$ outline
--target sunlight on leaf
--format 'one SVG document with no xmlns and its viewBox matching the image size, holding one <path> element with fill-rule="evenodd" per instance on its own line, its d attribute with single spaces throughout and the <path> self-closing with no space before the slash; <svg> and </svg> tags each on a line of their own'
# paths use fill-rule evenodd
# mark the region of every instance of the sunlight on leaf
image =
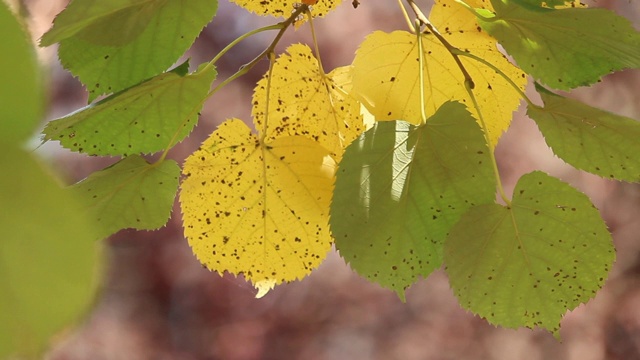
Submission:
<svg viewBox="0 0 640 360">
<path fill-rule="evenodd" d="M 309 47 L 301 44 L 293 44 L 276 61 L 271 71 L 271 82 L 266 74 L 257 84 L 253 98 L 253 108 L 254 124 L 257 129 L 263 130 L 265 120 L 268 119 L 265 135 L 266 139 L 270 140 L 289 135 L 301 135 L 313 139 L 330 151 L 332 156 L 339 162 L 345 147 L 363 131 L 362 117 L 360 113 L 360 104 L 353 98 L 349 96 L 335 84 L 333 72 L 327 75 L 320 71 L 318 61 L 313 55 Z M 270 83 L 270 89 L 266 88 Z"/>
<path fill-rule="evenodd" d="M 558 338 L 561 318 L 565 313 L 590 300 L 603 285 L 615 258 L 611 236 L 598 212 L 585 195 L 557 179 L 537 171 L 522 176 L 515 188 L 511 208 L 495 204 L 477 206 L 468 211 L 453 228 L 445 243 L 444 258 L 451 285 L 462 306 L 496 325 L 512 328 L 524 326 L 532 328 L 537 327 L 548 329 Z"/>
<path fill-rule="evenodd" d="M 177 191 L 180 169 L 174 160 L 166 160 L 158 164 L 150 164 L 142 157 L 136 155 L 130 156 L 107 168 L 93 173 L 89 177 L 69 188 L 79 197 L 83 199 L 87 210 L 96 221 L 100 230 L 99 238 L 103 238 L 114 233 L 120 229 L 133 228 L 140 230 L 156 230 L 165 224 L 170 216 L 174 199 Z"/>
<path fill-rule="evenodd" d="M 339 167 L 331 210 L 331 227 L 339 252 L 355 271 L 371 280 L 395 291 L 403 299 L 405 290 L 420 276 L 426 277 L 442 263 L 442 244 L 450 228 L 470 206 L 493 202 L 495 198 L 495 184 L 488 149 L 482 131 L 462 104 L 448 102 L 443 105 L 425 125 L 416 127 L 404 122 L 380 122 L 349 146 Z"/>
<path fill-rule="evenodd" d="M 328 152 L 314 141 L 300 136 L 285 136 L 263 144 L 240 119 L 225 121 L 185 162 L 183 172 L 185 178 L 181 185 L 180 199 L 186 236 L 197 258 L 208 268 L 219 273 L 227 272 L 243 275 L 255 285 L 263 286 L 271 281 L 274 285 L 299 279 L 307 275 L 324 260 L 332 244 L 328 222 L 328 212 L 333 186 L 335 165 Z"/>
<path fill-rule="evenodd" d="M 627 68 L 640 68 L 640 33 L 636 31 L 628 20 L 606 9 L 571 8 L 556 10 L 534 11 L 516 4 L 511 0 L 492 0 L 496 13 L 481 12 L 488 20 L 478 19 L 483 29 L 496 37 L 521 68 L 543 83 L 553 88 L 566 90 L 595 83 L 604 75 Z"/>
<path fill-rule="evenodd" d="M 416 34 L 403 31 L 396 31 L 389 34 L 377 31 L 367 37 L 358 49 L 353 64 L 353 93 L 378 120 L 405 120 L 413 124 L 421 124 L 419 65 L 419 54 Z M 465 8 L 448 0 L 435 4 L 430 17 L 452 45 L 481 57 L 501 69 L 523 89 L 526 82 L 524 74 L 507 61 L 498 50 L 494 39 L 478 29 L 473 16 Z M 426 117 L 431 116 L 444 102 L 453 100 L 460 101 L 471 108 L 472 102 L 465 88 L 463 75 L 449 52 L 432 34 L 421 34 L 425 77 L 423 82 Z M 520 100 L 518 93 L 501 77 L 493 70 L 475 61 L 462 57 L 462 61 L 475 83 L 475 95 L 487 124 L 492 145 L 496 144 L 497 140 L 508 127 Z M 471 113 L 478 119 L 476 110 L 472 108 Z"/>
<path fill-rule="evenodd" d="M 298 1 L 266 0 L 259 1 L 253 0 L 230 0 L 234 3 L 249 11 L 262 16 L 268 15 L 285 18 L 290 16 L 295 9 L 293 4 L 300 3 L 305 3 L 311 5 L 311 12 L 314 17 L 324 17 L 329 12 L 336 8 L 343 0 L 322 0 L 316 1 L 313 5 L 313 1 L 303 0 Z"/>
<path fill-rule="evenodd" d="M 91 155 L 122 155 L 140 153 L 153 153 L 174 145 L 188 135 L 195 125 L 202 105 L 216 76 L 216 72 L 213 66 L 205 66 L 196 72 L 183 76 L 178 72 L 186 69 L 189 64 L 185 63 L 174 71 L 165 73 L 134 87 L 79 110 L 65 117 L 49 122 L 43 131 L 45 140 L 57 140 L 66 148 Z"/>
<path fill-rule="evenodd" d="M 545 107 L 529 106 L 527 113 L 537 124 L 545 138 L 547 143 L 558 157 L 575 167 L 607 178 L 636 182 L 640 180 L 640 123 L 636 120 L 591 107 L 578 101 L 559 96 L 537 86 L 539 92 L 544 102 Z"/>
<path fill-rule="evenodd" d="M 73 2 L 56 19 L 53 30 L 43 36 L 43 44 L 47 45 L 60 40 L 58 52 L 61 63 L 87 87 L 90 102 L 103 94 L 115 93 L 135 85 L 164 71 L 172 64 L 191 46 L 206 24 L 210 22 L 217 10 L 217 0 L 126 0 L 108 1 L 87 0 Z"/>
</svg>

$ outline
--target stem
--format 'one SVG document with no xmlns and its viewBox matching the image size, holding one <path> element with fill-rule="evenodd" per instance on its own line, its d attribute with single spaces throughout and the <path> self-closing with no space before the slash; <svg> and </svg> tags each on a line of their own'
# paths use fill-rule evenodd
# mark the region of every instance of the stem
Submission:
<svg viewBox="0 0 640 360">
<path fill-rule="evenodd" d="M 491 63 L 486 60 L 471 53 L 469 53 L 456 49 L 456 51 L 459 55 L 468 57 L 477 61 L 492 69 L 493 70 L 507 81 L 519 94 L 527 103 L 530 106 L 535 106 L 535 105 L 513 80 L 501 70 L 497 67 Z"/>
<path fill-rule="evenodd" d="M 249 37 L 262 32 L 273 30 L 277 30 L 282 29 L 284 23 L 279 23 L 277 24 L 271 25 L 256 29 L 246 33 L 242 35 L 234 40 L 219 52 L 209 63 L 209 64 L 213 65 L 224 55 L 232 48 L 239 43 Z"/>
<path fill-rule="evenodd" d="M 494 18 L 488 18 L 482 15 L 476 11 L 476 9 L 470 6 L 463 1 L 461 0 L 453 0 L 464 7 L 472 13 L 478 18 L 482 19 L 483 21 L 492 22 L 496 20 L 494 16 Z"/>
<path fill-rule="evenodd" d="M 413 25 L 406 9 L 403 4 L 402 0 L 397 0 L 398 4 L 401 9 L 405 19 L 409 28 L 415 31 L 415 29 Z"/>
<path fill-rule="evenodd" d="M 470 96 L 474 106 L 478 114 L 478 117 L 485 137 L 485 141 L 487 142 L 491 159 L 494 174 L 496 181 L 498 191 L 500 196 L 507 206 L 507 207 L 511 207 L 511 202 L 505 193 L 502 183 L 496 159 L 495 154 L 494 147 L 490 141 L 488 128 L 485 121 L 480 108 L 478 104 L 475 96 L 469 83 L 465 81 L 465 88 Z"/>
<path fill-rule="evenodd" d="M 414 25 L 414 30 L 417 37 L 418 47 L 419 52 L 418 56 L 419 62 L 419 74 L 420 96 L 420 106 L 422 122 L 424 124 L 426 123 L 427 119 L 425 108 L 425 99 L 424 78 L 424 55 L 422 40 L 422 34 L 420 30 L 420 23 L 418 19 Z"/>
<path fill-rule="evenodd" d="M 325 72 L 322 64 L 320 55 L 319 48 L 316 35 L 315 30 L 313 23 L 313 18 L 311 13 L 308 9 L 305 14 L 308 16 L 311 33 L 317 59 L 320 73 L 323 78 L 325 77 Z"/>
</svg>

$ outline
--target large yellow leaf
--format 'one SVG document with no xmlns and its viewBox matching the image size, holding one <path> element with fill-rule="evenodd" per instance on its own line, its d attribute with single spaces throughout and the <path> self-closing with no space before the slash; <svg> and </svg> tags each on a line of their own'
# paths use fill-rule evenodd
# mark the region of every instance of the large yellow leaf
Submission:
<svg viewBox="0 0 640 360">
<path fill-rule="evenodd" d="M 287 135 L 303 135 L 317 141 L 328 150 L 336 160 L 340 159 L 345 147 L 361 134 L 364 127 L 360 113 L 360 105 L 358 101 L 341 90 L 334 77 L 338 77 L 339 82 L 343 76 L 343 72 L 339 68 L 327 75 L 322 72 L 317 60 L 308 46 L 300 44 L 293 44 L 276 60 L 272 67 L 270 82 L 268 73 L 257 83 L 253 99 L 253 113 L 255 127 L 262 132 L 268 141 Z M 268 118 L 266 128 L 263 126 Z"/>
<path fill-rule="evenodd" d="M 299 1 L 275 0 L 264 0 L 260 1 L 256 0 L 230 0 L 233 2 L 249 11 L 253 12 L 259 15 L 268 15 L 280 17 L 288 17 L 295 9 L 296 4 L 303 3 L 311 5 L 311 12 L 314 17 L 322 17 L 339 5 L 342 0 L 303 0 Z"/>
<path fill-rule="evenodd" d="M 267 143 L 260 141 L 242 121 L 234 119 L 225 122 L 185 162 L 183 172 L 185 178 L 181 186 L 180 200 L 186 236 L 196 256 L 206 267 L 219 273 L 226 271 L 235 274 L 242 274 L 264 292 L 264 284 L 273 285 L 298 279 L 307 275 L 322 262 L 330 248 L 332 241 L 328 224 L 328 215 L 334 179 L 335 165 L 328 152 L 313 140 L 298 136 L 281 137 Z"/>
<path fill-rule="evenodd" d="M 449 52 L 432 33 L 424 33 L 420 35 L 423 51 L 420 55 L 417 35 L 406 31 L 396 31 L 390 34 L 377 31 L 367 37 L 358 50 L 353 63 L 353 93 L 379 121 L 401 119 L 419 125 L 423 120 L 420 106 L 424 106 L 425 117 L 429 117 L 446 101 L 455 100 L 463 102 L 477 119 L 478 114 L 464 85 L 464 76 Z M 524 73 L 511 64 L 498 50 L 494 39 L 482 32 L 472 14 L 453 0 L 441 0 L 435 4 L 430 17 L 434 24 L 453 46 L 481 57 L 503 71 L 523 90 L 526 82 Z M 472 59 L 461 57 L 461 61 L 471 76 L 475 86 L 474 93 L 487 125 L 491 142 L 494 147 L 502 133 L 508 128 L 514 110 L 518 107 L 520 100 L 519 94 L 499 75 L 492 69 Z M 478 0 L 470 3 L 479 7 L 485 6 L 485 2 Z M 419 75 L 421 56 L 423 65 L 423 79 Z M 421 101 L 421 84 L 423 88 L 425 98 Z"/>
</svg>

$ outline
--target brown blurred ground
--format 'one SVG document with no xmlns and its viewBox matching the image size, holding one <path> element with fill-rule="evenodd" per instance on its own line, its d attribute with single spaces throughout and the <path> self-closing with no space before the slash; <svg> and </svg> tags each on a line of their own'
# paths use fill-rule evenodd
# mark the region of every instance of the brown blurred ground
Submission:
<svg viewBox="0 0 640 360">
<path fill-rule="evenodd" d="M 304 281 L 280 286 L 262 299 L 254 299 L 255 290 L 243 281 L 230 276 L 221 277 L 204 270 L 195 259 L 182 235 L 179 209 L 174 207 L 174 217 L 164 229 L 154 232 L 123 231 L 105 241 L 106 265 L 103 287 L 92 310 L 81 324 L 58 337 L 47 358 L 58 360 L 217 359 L 233 360 L 274 359 L 336 360 L 341 359 L 418 359 L 433 360 L 456 359 L 625 359 L 640 359 L 640 186 L 604 180 L 568 167 L 548 150 L 534 123 L 520 113 L 496 150 L 507 193 L 520 175 L 539 168 L 568 182 L 587 193 L 601 211 L 614 236 L 619 255 L 609 280 L 596 299 L 567 315 L 562 324 L 562 344 L 543 331 L 497 329 L 459 307 L 441 270 L 411 287 L 404 304 L 394 294 L 359 278 L 334 251 L 320 268 Z M 348 1 L 326 19 L 317 21 L 323 62 L 326 70 L 350 63 L 355 48 L 372 29 L 392 30 L 406 28 L 395 1 L 363 0 L 356 11 Z M 266 67 L 266 63 L 215 96 L 207 105 L 196 131 L 170 155 L 180 162 L 222 121 L 231 116 L 249 120 L 251 89 Z M 222 0 L 218 16 L 189 51 L 193 65 L 210 58 L 242 32 L 273 22 L 250 15 Z M 627 72 L 611 76 L 595 87 L 574 92 L 573 96 L 624 115 L 640 118 L 640 73 Z M 41 54 L 51 73 L 50 118 L 59 116 L 83 106 L 86 98 L 77 82 L 56 63 L 54 49 L 45 49 Z M 56 144 L 43 147 L 41 154 L 53 159 L 68 171 L 70 181 L 77 180 L 115 160 L 82 157 L 59 149 Z M 256 55 L 271 38 L 271 34 L 250 39 L 229 53 L 218 66 L 223 79 Z M 33 19 L 31 26 L 36 37 L 46 31 L 54 15 L 64 7 L 64 0 L 27 0 Z M 640 7 L 637 2 L 599 0 L 595 5 L 611 7 L 640 24 Z M 305 28 L 287 33 L 279 49 L 292 42 L 309 42 L 310 34 Z"/>
</svg>

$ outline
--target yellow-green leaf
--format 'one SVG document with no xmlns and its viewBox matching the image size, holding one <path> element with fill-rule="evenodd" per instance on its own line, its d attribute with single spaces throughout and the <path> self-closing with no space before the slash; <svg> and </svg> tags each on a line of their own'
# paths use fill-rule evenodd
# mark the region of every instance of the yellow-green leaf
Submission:
<svg viewBox="0 0 640 360">
<path fill-rule="evenodd" d="M 37 358 L 53 335 L 81 317 L 92 300 L 95 288 L 95 273 L 99 247 L 91 239 L 95 237 L 95 227 L 80 210 L 78 201 L 59 186 L 57 179 L 30 154 L 14 146 L 0 143 L 0 212 L 0 359 L 4 359 L 15 353 Z"/>
<path fill-rule="evenodd" d="M 314 17 L 322 17 L 334 9 L 340 4 L 342 0 L 303 0 L 299 1 L 265 0 L 261 1 L 251 0 L 230 0 L 233 2 L 247 10 L 262 16 L 269 15 L 279 17 L 288 17 L 295 9 L 296 3 L 304 3 L 311 6 L 311 12 Z"/>
<path fill-rule="evenodd" d="M 407 31 L 396 31 L 389 34 L 378 31 L 368 36 L 357 51 L 353 64 L 353 93 L 378 120 L 404 120 L 414 124 L 420 124 L 435 112 L 445 101 L 456 100 L 467 105 L 476 119 L 478 115 L 465 88 L 463 75 L 448 50 L 430 33 L 421 35 L 423 54 L 419 53 L 418 36 Z M 436 25 L 452 45 L 464 51 L 468 51 L 486 60 L 502 70 L 523 90 L 526 82 L 524 73 L 512 65 L 497 49 L 495 40 L 480 30 L 472 14 L 452 0 L 446 0 L 435 4 L 431 16 Z M 461 60 L 475 84 L 474 92 L 487 125 L 492 145 L 496 144 L 497 140 L 508 127 L 514 111 L 520 103 L 520 96 L 509 84 L 492 69 L 463 56 Z M 419 78 L 420 58 L 423 64 L 423 80 Z M 421 100 L 421 86 L 422 85 L 425 99 Z M 422 115 L 421 105 L 424 105 L 425 119 Z"/>
<path fill-rule="evenodd" d="M 196 256 L 206 267 L 219 273 L 226 271 L 235 274 L 242 274 L 255 285 L 261 288 L 302 278 L 323 261 L 332 244 L 328 223 L 328 215 L 334 179 L 335 164 L 325 149 L 312 140 L 298 136 L 281 137 L 267 143 L 261 142 L 241 120 L 233 119 L 225 122 L 185 161 L 183 172 L 185 178 L 181 185 L 180 200 L 186 237 Z"/>
<path fill-rule="evenodd" d="M 132 155 L 107 168 L 92 174 L 87 178 L 71 187 L 72 191 L 85 201 L 87 212 L 91 214 L 100 228 L 99 239 L 112 234 L 121 229 L 132 228 L 143 230 L 156 230 L 165 224 L 170 216 L 178 184 L 180 170 L 176 162 L 172 160 L 165 160 L 158 164 L 150 164 L 143 158 L 137 155 Z"/>
<path fill-rule="evenodd" d="M 317 60 L 308 46 L 300 44 L 294 44 L 287 49 L 287 53 L 282 54 L 273 65 L 269 82 L 269 72 L 257 83 L 253 99 L 253 111 L 255 127 L 262 132 L 268 142 L 283 136 L 302 135 L 315 140 L 331 152 L 336 160 L 340 159 L 344 150 L 364 129 L 359 102 L 347 94 L 335 83 L 334 72 L 327 75 L 322 71 Z M 338 69 L 337 76 L 342 77 L 342 72 Z"/>
</svg>

